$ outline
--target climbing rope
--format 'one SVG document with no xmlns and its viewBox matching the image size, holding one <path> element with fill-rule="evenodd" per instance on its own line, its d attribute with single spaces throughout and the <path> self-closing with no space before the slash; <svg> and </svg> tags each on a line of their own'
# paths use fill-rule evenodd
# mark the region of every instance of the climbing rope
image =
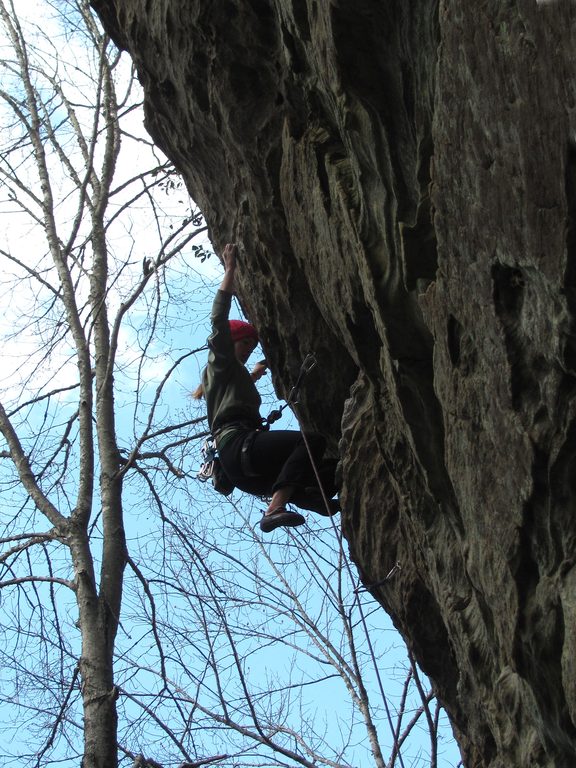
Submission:
<svg viewBox="0 0 576 768">
<path fill-rule="evenodd" d="M 336 525 L 328 497 L 321 478 L 318 467 L 302 424 L 302 420 L 297 407 L 302 383 L 307 375 L 318 363 L 313 353 L 308 353 L 301 365 L 297 379 L 289 394 L 285 403 L 280 408 L 273 410 L 263 422 L 265 428 L 280 419 L 285 408 L 291 406 L 306 448 L 321 495 L 325 508 L 338 542 L 341 556 L 352 584 L 355 580 L 349 561 L 344 550 L 341 534 Z M 378 666 L 365 615 L 359 594 L 384 585 L 402 568 L 398 561 L 390 570 L 382 580 L 354 589 L 355 600 L 360 614 L 362 624 L 380 693 L 384 706 L 389 726 L 394 742 L 395 753 L 402 768 L 405 768 L 401 748 L 400 740 L 394 725 L 391 711 Z M 203 461 L 201 469 L 197 476 L 199 480 L 205 481 L 213 477 L 216 456 L 215 443 L 212 439 L 208 439 L 202 448 Z"/>
<path fill-rule="evenodd" d="M 394 726 L 391 710 L 378 667 L 376 657 L 359 594 L 375 587 L 382 586 L 394 576 L 401 568 L 400 562 L 397 562 L 383 579 L 379 581 L 354 590 L 355 599 L 360 615 L 362 624 L 379 689 L 384 706 L 388 723 L 394 742 L 394 746 L 401 768 L 405 768 L 401 749 L 400 740 Z M 342 537 L 336 526 L 324 486 L 308 440 L 306 436 L 300 416 L 296 407 L 297 399 L 293 399 L 292 404 L 292 410 L 297 421 L 314 473 L 327 512 L 339 545 L 341 556 L 352 584 L 355 580 L 350 565 L 342 544 Z M 302 372 L 308 359 L 312 358 L 314 362 L 312 366 L 307 368 L 306 372 L 312 369 L 317 362 L 311 352 L 306 358 L 302 366 L 300 374 L 291 393 L 299 387 L 305 374 Z"/>
</svg>

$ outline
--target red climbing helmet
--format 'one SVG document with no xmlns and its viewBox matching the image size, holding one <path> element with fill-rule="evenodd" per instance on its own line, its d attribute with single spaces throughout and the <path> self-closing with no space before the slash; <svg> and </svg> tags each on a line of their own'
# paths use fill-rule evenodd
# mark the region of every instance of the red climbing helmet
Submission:
<svg viewBox="0 0 576 768">
<path fill-rule="evenodd" d="M 247 322 L 239 320 L 230 320 L 229 322 L 232 340 L 235 342 L 245 338 L 250 338 L 257 342 L 258 342 L 258 335 L 254 326 Z"/>
</svg>

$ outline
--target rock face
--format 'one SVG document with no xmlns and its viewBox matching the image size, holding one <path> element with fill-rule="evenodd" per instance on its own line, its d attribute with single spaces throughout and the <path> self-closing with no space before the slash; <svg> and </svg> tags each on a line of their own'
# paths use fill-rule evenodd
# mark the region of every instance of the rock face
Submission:
<svg viewBox="0 0 576 768">
<path fill-rule="evenodd" d="M 325 433 L 342 458 L 342 526 L 363 579 L 393 618 L 449 713 L 468 768 L 576 765 L 576 71 L 576 5 L 569 0 L 417 0 L 154 0 L 94 0 L 94 5 L 116 42 L 132 54 L 145 89 L 148 127 L 156 141 L 174 161 L 205 214 L 216 245 L 235 240 L 241 247 L 240 293 L 248 316 L 260 328 L 280 389 L 290 386 L 306 353 L 312 349 L 320 362 L 301 408 L 307 423 Z M 382 581 L 397 561 L 402 568 L 389 581 Z"/>
</svg>

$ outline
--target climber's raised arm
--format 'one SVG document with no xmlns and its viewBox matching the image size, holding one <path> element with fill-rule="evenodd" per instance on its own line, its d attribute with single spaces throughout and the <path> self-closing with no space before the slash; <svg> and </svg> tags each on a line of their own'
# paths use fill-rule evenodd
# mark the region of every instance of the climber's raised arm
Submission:
<svg viewBox="0 0 576 768">
<path fill-rule="evenodd" d="M 231 242 L 225 245 L 222 254 L 222 262 L 224 266 L 224 274 L 220 286 L 220 290 L 229 293 L 234 293 L 234 280 L 236 268 L 237 256 L 237 246 Z"/>
</svg>

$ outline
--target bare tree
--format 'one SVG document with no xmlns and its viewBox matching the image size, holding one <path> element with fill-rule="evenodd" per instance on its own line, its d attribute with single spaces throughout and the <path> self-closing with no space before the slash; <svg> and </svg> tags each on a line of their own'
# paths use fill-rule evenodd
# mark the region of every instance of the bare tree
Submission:
<svg viewBox="0 0 576 768">
<path fill-rule="evenodd" d="M 394 694 L 383 681 L 389 646 L 383 612 L 358 590 L 337 528 L 331 521 L 263 543 L 250 524 L 250 504 L 226 501 L 195 481 L 195 453 L 206 423 L 184 394 L 197 382 L 177 378 L 202 342 L 189 343 L 195 322 L 201 324 L 209 309 L 194 305 L 204 280 L 194 269 L 208 254 L 195 238 L 205 230 L 194 208 L 171 220 L 162 201 L 186 199 L 170 167 L 139 134 L 133 122 L 140 98 L 128 64 L 112 47 L 82 0 L 47 4 L 52 16 L 20 19 L 12 2 L 0 0 L 3 28 L 1 109 L 0 204 L 11 225 L 0 251 L 4 307 L 0 420 L 1 445 L 0 662 L 4 734 L 15 748 L 3 747 L 5 764 L 68 764 L 81 758 L 83 768 L 186 766 L 353 766 L 438 765 L 438 710 L 432 694 L 408 660 Z M 125 153 L 128 146 L 147 145 L 146 163 Z M 415 737 L 422 725 L 430 745 Z"/>
<path fill-rule="evenodd" d="M 142 447 L 151 437 L 153 406 L 147 424 L 127 456 L 118 441 L 114 378 L 122 361 L 123 321 L 148 289 L 147 321 L 139 330 L 141 346 L 147 348 L 162 318 L 169 265 L 202 229 L 199 213 L 186 217 L 173 232 L 159 235 L 156 253 L 148 253 L 143 267 L 130 253 L 113 254 L 112 229 L 120 219 L 130 221 L 130 211 L 146 202 L 150 218 L 161 214 L 153 203 L 153 189 L 170 182 L 170 172 L 165 161 L 130 178 L 117 179 L 126 121 L 137 104 L 132 76 L 120 75 L 120 59 L 82 1 L 66 4 L 67 28 L 51 19 L 52 39 L 41 27 L 49 17 L 24 29 L 12 3 L 0 2 L 0 14 L 10 55 L 3 58 L 3 115 L 9 144 L 3 148 L 0 175 L 5 200 L 11 207 L 12 225 L 19 235 L 1 249 L 9 323 L 5 340 L 5 360 L 12 358 L 14 369 L 8 370 L 0 410 L 0 430 L 5 440 L 3 480 L 13 491 L 14 512 L 5 518 L 2 589 L 18 588 L 16 600 L 28 604 L 27 620 L 40 622 L 36 637 L 44 647 L 55 646 L 60 655 L 58 688 L 62 716 L 78 678 L 82 691 L 84 746 L 83 766 L 114 766 L 117 762 L 117 692 L 113 671 L 114 648 L 121 610 L 123 575 L 127 559 L 123 510 L 123 486 L 126 469 L 141 458 Z M 76 604 L 81 647 L 68 647 L 57 625 L 62 588 L 69 590 Z M 91 55 L 81 63 L 74 61 L 72 46 L 66 68 L 60 55 L 73 25 Z M 152 452 L 171 472 L 179 474 L 163 449 Z M 25 650 L 24 628 L 19 625 L 13 647 Z M 45 622 L 50 604 L 56 624 L 50 633 Z M 19 358 L 24 344 L 31 346 L 24 362 Z M 77 664 L 70 678 L 70 660 Z M 44 240 L 34 235 L 40 227 Z"/>
</svg>

